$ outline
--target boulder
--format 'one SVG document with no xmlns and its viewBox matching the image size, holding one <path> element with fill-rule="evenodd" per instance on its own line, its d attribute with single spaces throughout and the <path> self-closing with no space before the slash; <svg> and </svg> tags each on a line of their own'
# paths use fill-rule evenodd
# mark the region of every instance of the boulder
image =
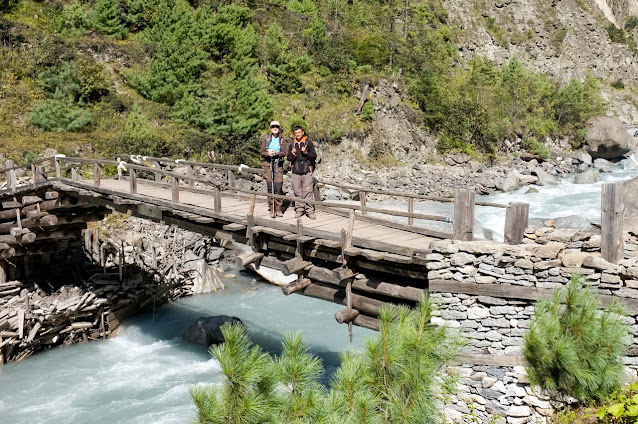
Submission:
<svg viewBox="0 0 638 424">
<path fill-rule="evenodd" d="M 638 177 L 637 177 L 627 181 L 623 184 L 624 192 L 623 198 L 625 207 L 624 218 L 624 227 L 626 231 L 630 231 L 638 234 Z"/>
<path fill-rule="evenodd" d="M 555 185 L 559 183 L 557 179 L 541 168 L 537 167 L 531 171 L 538 177 L 538 181 L 537 184 L 543 186 L 551 185 Z"/>
<path fill-rule="evenodd" d="M 459 164 L 464 164 L 468 162 L 472 159 L 472 157 L 464 153 L 456 153 L 448 155 L 446 159 L 446 163 L 451 166 Z"/>
<path fill-rule="evenodd" d="M 539 190 L 533 187 L 531 187 L 524 193 L 527 194 L 539 193 Z"/>
<path fill-rule="evenodd" d="M 589 152 L 593 158 L 616 159 L 629 152 L 636 144 L 635 140 L 628 134 L 626 129 L 620 120 L 614 117 L 606 116 L 600 116 L 593 118 L 590 122 L 590 127 L 586 135 L 586 140 Z"/>
<path fill-rule="evenodd" d="M 625 159 L 620 162 L 620 163 L 624 170 L 633 170 L 638 169 L 638 153 L 633 153 L 635 154 L 630 155 Z"/>
<path fill-rule="evenodd" d="M 605 159 L 600 158 L 596 158 L 593 163 L 593 167 L 599 169 L 604 170 L 608 170 L 613 167 L 615 166 L 615 164 Z"/>
<path fill-rule="evenodd" d="M 601 181 L 602 179 L 598 173 L 590 169 L 582 173 L 576 175 L 574 179 L 574 184 L 592 184 Z"/>
<path fill-rule="evenodd" d="M 198 257 L 193 251 L 189 250 L 184 253 L 184 270 L 193 272 L 189 273 L 193 283 L 193 294 L 209 293 L 224 288 L 224 285 L 214 268 L 214 267 L 208 265 L 205 259 Z"/>
<path fill-rule="evenodd" d="M 242 324 L 241 320 L 235 317 L 220 315 L 221 316 L 201 317 L 195 323 L 185 329 L 182 336 L 186 341 L 194 344 L 198 344 L 206 347 L 223 343 L 225 341 L 221 331 L 221 326 L 227 323 L 234 324 L 238 323 Z"/>
<path fill-rule="evenodd" d="M 513 169 L 501 182 L 500 187 L 502 191 L 507 192 L 515 190 L 520 187 L 520 180 L 517 175 L 518 173 Z"/>
<path fill-rule="evenodd" d="M 591 165 L 593 162 L 591 155 L 586 152 L 582 151 L 577 151 L 572 153 L 572 157 L 577 160 L 581 163 L 588 165 Z"/>
<path fill-rule="evenodd" d="M 554 228 L 559 229 L 570 229 L 587 230 L 591 230 L 592 228 L 590 219 L 582 216 L 574 215 L 569 215 L 569 216 L 554 218 Z"/>
</svg>

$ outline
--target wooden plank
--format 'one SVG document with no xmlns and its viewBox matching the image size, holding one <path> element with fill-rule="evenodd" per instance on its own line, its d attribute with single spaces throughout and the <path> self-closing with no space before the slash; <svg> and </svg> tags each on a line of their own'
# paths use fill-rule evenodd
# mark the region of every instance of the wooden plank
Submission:
<svg viewBox="0 0 638 424">
<path fill-rule="evenodd" d="M 619 261 L 624 258 L 623 219 L 624 212 L 623 183 L 618 181 L 617 183 L 606 183 L 602 185 L 601 206 L 601 254 L 602 258 L 613 264 L 618 264 Z"/>
<path fill-rule="evenodd" d="M 524 236 L 524 230 L 528 227 L 529 205 L 528 203 L 512 202 L 506 209 L 506 214 L 504 232 L 504 241 L 506 244 L 515 245 L 522 243 Z"/>
<path fill-rule="evenodd" d="M 338 285 L 342 282 L 346 280 L 354 277 L 356 273 L 349 269 L 344 267 L 339 267 L 331 270 L 329 269 L 317 266 L 313 266 L 307 273 L 307 277 L 313 280 L 331 284 Z"/>
<path fill-rule="evenodd" d="M 312 282 L 303 292 L 304 295 L 325 300 L 346 306 L 346 302 L 345 289 L 338 287 L 321 285 Z M 355 294 L 352 294 L 352 307 L 365 314 L 376 317 L 378 314 L 379 308 L 386 303 L 368 297 Z"/>
<path fill-rule="evenodd" d="M 453 233 L 453 239 L 457 240 L 468 241 L 473 240 L 474 220 L 475 198 L 475 193 L 467 190 L 457 190 L 454 202 Z"/>
<path fill-rule="evenodd" d="M 229 223 L 231 224 L 226 224 L 222 226 L 222 229 L 226 231 L 242 231 L 246 229 L 246 226 L 242 224 L 236 223 Z"/>
<path fill-rule="evenodd" d="M 306 278 L 299 278 L 299 279 L 284 286 L 282 286 L 282 290 L 283 294 L 287 296 L 293 293 L 303 290 L 311 284 L 311 280 Z"/>
</svg>

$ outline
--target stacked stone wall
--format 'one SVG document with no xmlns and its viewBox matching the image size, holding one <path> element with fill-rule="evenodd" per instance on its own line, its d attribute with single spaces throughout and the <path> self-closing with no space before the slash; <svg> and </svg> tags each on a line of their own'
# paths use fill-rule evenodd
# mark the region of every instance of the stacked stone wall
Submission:
<svg viewBox="0 0 638 424">
<path fill-rule="evenodd" d="M 463 353 L 468 363 L 450 367 L 448 371 L 460 377 L 459 393 L 451 398 L 447 411 L 450 420 L 460 419 L 460 414 L 473 412 L 481 422 L 488 422 L 496 416 L 502 417 L 495 422 L 515 424 L 522 423 L 545 423 L 552 410 L 549 399 L 529 385 L 526 375 L 522 355 L 523 334 L 529 326 L 534 314 L 535 295 L 551 295 L 551 289 L 564 287 L 574 273 L 583 275 L 587 284 L 595 288 L 598 294 L 617 297 L 632 305 L 626 318 L 635 340 L 638 335 L 636 320 L 638 313 L 634 299 L 638 299 L 638 257 L 636 253 L 636 235 L 626 234 L 625 256 L 616 266 L 600 258 L 600 236 L 596 231 L 560 230 L 553 228 L 550 220 L 543 228 L 526 230 L 525 244 L 512 246 L 483 241 L 468 242 L 444 241 L 434 243 L 432 252 L 427 257 L 427 268 L 433 297 L 440 306 L 433 323 L 458 328 L 468 341 Z M 638 345 L 634 342 L 625 361 L 628 379 L 636 379 L 638 367 Z"/>
</svg>

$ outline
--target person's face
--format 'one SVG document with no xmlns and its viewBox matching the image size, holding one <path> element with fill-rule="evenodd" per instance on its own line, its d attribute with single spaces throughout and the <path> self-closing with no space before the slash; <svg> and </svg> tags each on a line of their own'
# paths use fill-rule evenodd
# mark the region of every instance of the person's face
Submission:
<svg viewBox="0 0 638 424">
<path fill-rule="evenodd" d="M 274 136 L 278 136 L 280 131 L 280 127 L 276 126 L 271 126 L 273 127 L 270 127 L 271 132 Z"/>
<path fill-rule="evenodd" d="M 295 139 L 299 140 L 303 138 L 304 132 L 302 129 L 298 129 L 294 130 Z"/>
</svg>

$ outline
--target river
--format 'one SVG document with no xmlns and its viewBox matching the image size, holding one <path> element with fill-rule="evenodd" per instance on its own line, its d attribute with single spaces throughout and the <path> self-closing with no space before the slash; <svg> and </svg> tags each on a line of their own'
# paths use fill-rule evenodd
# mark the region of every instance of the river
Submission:
<svg viewBox="0 0 638 424">
<path fill-rule="evenodd" d="M 118 336 L 112 339 L 63 347 L 37 354 L 25 361 L 0 367 L 0 424 L 43 423 L 172 423 L 188 423 L 194 421 L 195 409 L 189 397 L 189 388 L 199 385 L 214 384 L 220 380 L 219 367 L 204 348 L 184 343 L 179 336 L 183 329 L 202 316 L 223 314 L 237 316 L 247 325 L 252 339 L 268 351 L 277 354 L 283 333 L 301 330 L 311 345 L 313 352 L 321 357 L 329 370 L 337 365 L 337 352 L 346 349 L 362 350 L 365 338 L 374 336 L 375 331 L 354 327 L 354 343 L 349 343 L 346 326 L 337 324 L 332 315 L 342 306 L 298 295 L 284 297 L 279 288 L 263 282 L 244 270 L 229 270 L 237 276 L 224 280 L 227 289 L 222 292 L 187 298 L 159 307 L 155 311 L 129 319 L 123 325 Z M 481 200 L 497 202 L 522 201 L 530 203 L 530 218 L 549 218 L 574 214 L 588 217 L 594 221 L 600 221 L 600 197 L 601 183 L 574 186 L 567 178 L 563 184 L 538 188 L 540 193 L 524 194 L 528 187 L 509 193 L 481 197 Z M 493 208 L 477 208 L 477 219 L 501 238 L 505 210 Z M 617 171 L 602 175 L 604 182 L 623 181 L 638 175 L 637 171 Z M 403 208 L 402 203 L 386 202 L 389 206 Z M 416 204 L 415 210 L 427 211 L 427 207 Z"/>
</svg>

